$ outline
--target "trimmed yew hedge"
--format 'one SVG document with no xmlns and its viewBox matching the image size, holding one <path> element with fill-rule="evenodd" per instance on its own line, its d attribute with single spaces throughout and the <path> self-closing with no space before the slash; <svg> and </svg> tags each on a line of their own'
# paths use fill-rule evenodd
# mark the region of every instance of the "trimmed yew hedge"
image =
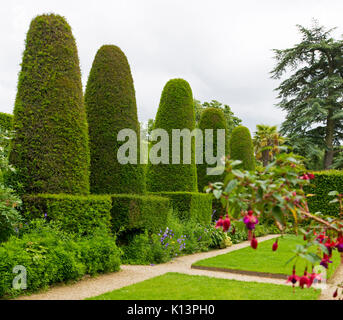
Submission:
<svg viewBox="0 0 343 320">
<path fill-rule="evenodd" d="M 230 158 L 236 160 L 241 160 L 242 162 L 239 167 L 241 169 L 251 171 L 255 170 L 255 160 L 254 153 L 253 144 L 250 132 L 248 128 L 243 126 L 238 126 L 233 129 L 230 140 Z"/>
<path fill-rule="evenodd" d="M 85 194 L 89 193 L 89 164 L 88 131 L 86 112 L 84 105 L 78 54 L 76 44 L 70 26 L 62 16 L 51 14 L 39 15 L 32 20 L 26 39 L 26 46 L 23 57 L 18 83 L 18 90 L 14 110 L 14 126 L 15 134 L 10 155 L 10 161 L 19 172 L 20 181 L 23 185 L 24 194 L 52 193 Z"/>
<path fill-rule="evenodd" d="M 0 112 L 0 128 L 4 130 L 11 131 L 13 128 L 13 115 L 5 113 Z"/>
<path fill-rule="evenodd" d="M 118 232 L 120 228 L 124 228 L 127 230 L 146 230 L 157 233 L 162 229 L 166 229 L 167 218 L 170 211 L 170 204 L 169 199 L 154 195 L 145 195 L 147 196 L 139 195 L 120 194 L 118 195 L 111 195 L 112 199 L 112 207 L 111 211 L 112 217 L 112 227 L 114 232 Z"/>
<path fill-rule="evenodd" d="M 139 163 L 139 159 L 140 155 L 139 150 L 140 143 L 139 124 L 138 120 L 134 85 L 128 61 L 124 53 L 117 46 L 111 45 L 104 45 L 98 51 L 95 57 L 89 77 L 85 94 L 85 99 L 89 128 L 90 152 L 91 163 L 90 174 L 90 188 L 92 193 L 101 194 L 111 194 L 126 193 L 141 194 L 145 192 L 145 180 L 143 167 Z M 131 129 L 136 133 L 138 153 L 137 152 L 138 164 L 120 164 L 117 159 L 117 154 L 119 147 L 125 143 L 117 140 L 118 133 L 123 129 Z"/>
<path fill-rule="evenodd" d="M 308 194 L 315 194 L 315 196 L 308 197 L 308 203 L 310 212 L 314 213 L 319 211 L 323 214 L 333 216 L 339 216 L 339 207 L 338 203 L 329 204 L 329 202 L 335 198 L 332 196 L 328 196 L 329 191 L 338 191 L 339 193 L 343 193 L 343 172 L 336 170 L 328 170 L 324 171 L 314 172 L 315 176 L 315 179 L 311 180 L 311 186 L 306 186 L 304 191 Z"/>
<path fill-rule="evenodd" d="M 182 220 L 189 220 L 191 219 L 202 224 L 206 225 L 211 222 L 212 208 L 212 195 L 203 193 L 187 192 L 162 192 L 157 194 L 170 199 L 172 207 L 177 213 L 178 217 Z"/>
<path fill-rule="evenodd" d="M 197 192 L 197 177 L 195 159 L 195 144 L 193 139 L 191 146 L 191 164 L 182 164 L 183 157 L 182 153 L 183 147 L 183 138 L 180 142 L 180 164 L 172 164 L 172 129 L 188 129 L 193 132 L 195 125 L 195 115 L 194 111 L 192 90 L 188 82 L 182 79 L 171 79 L 165 86 L 162 93 L 159 106 L 154 124 L 154 129 L 162 129 L 166 130 L 169 136 L 169 164 L 153 164 L 149 163 L 147 169 L 147 189 L 151 192 L 157 192 L 164 191 L 169 192 L 180 191 Z M 158 142 L 151 142 L 152 147 Z"/>
<path fill-rule="evenodd" d="M 217 156 L 217 129 L 225 129 L 225 139 L 227 136 L 227 128 L 226 121 L 224 113 L 221 109 L 215 108 L 206 108 L 201 114 L 199 125 L 199 129 L 203 130 L 203 136 L 205 136 L 205 129 L 213 129 L 213 147 L 214 155 Z M 208 165 L 205 160 L 203 164 L 197 164 L 197 176 L 198 188 L 199 192 L 203 192 L 205 187 L 211 182 L 212 183 L 219 181 L 223 181 L 225 174 L 219 175 L 207 175 L 207 168 L 215 167 L 217 165 Z M 229 146 L 226 140 L 225 155 L 229 154 Z M 205 155 L 205 142 L 203 145 L 203 155 Z"/>
<path fill-rule="evenodd" d="M 45 218 L 49 221 L 55 221 L 59 223 L 64 231 L 85 235 L 90 234 L 98 227 L 104 227 L 110 231 L 110 225 L 112 202 L 110 196 L 100 196 L 95 195 L 81 196 L 62 194 L 38 194 L 36 195 L 24 195 L 22 198 L 23 203 L 22 208 L 23 215 L 30 219 L 41 218 Z"/>
</svg>

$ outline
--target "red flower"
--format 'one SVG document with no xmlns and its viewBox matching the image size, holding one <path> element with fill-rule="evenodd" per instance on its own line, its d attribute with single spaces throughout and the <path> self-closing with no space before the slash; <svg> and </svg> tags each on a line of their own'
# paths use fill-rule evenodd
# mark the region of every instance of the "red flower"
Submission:
<svg viewBox="0 0 343 320">
<path fill-rule="evenodd" d="M 343 251 L 343 236 L 340 236 L 337 240 L 337 242 L 336 247 L 338 251 L 342 253 Z"/>
<path fill-rule="evenodd" d="M 332 239 L 328 238 L 325 243 L 326 244 L 324 244 L 328 251 L 329 255 L 330 258 L 332 255 L 332 249 L 336 247 L 336 243 L 335 241 L 331 241 L 331 240 Z"/>
<path fill-rule="evenodd" d="M 338 288 L 337 288 L 334 293 L 333 296 L 333 298 L 336 298 L 338 295 Z"/>
<path fill-rule="evenodd" d="M 257 249 L 258 243 L 257 239 L 256 238 L 254 233 L 252 240 L 251 241 L 251 246 L 253 249 Z"/>
<path fill-rule="evenodd" d="M 273 243 L 272 250 L 275 251 L 278 249 L 278 239 L 275 239 L 277 240 Z"/>
<path fill-rule="evenodd" d="M 332 263 L 332 262 L 327 254 L 324 254 L 323 258 L 320 263 L 320 265 L 321 265 L 327 269 L 328 269 L 328 263 Z"/>
<path fill-rule="evenodd" d="M 226 217 L 224 221 L 223 222 L 223 231 L 226 232 L 229 230 L 230 226 L 231 223 L 229 218 L 227 214 Z"/>
<path fill-rule="evenodd" d="M 317 238 L 316 236 L 316 241 L 317 239 L 320 243 L 324 243 L 322 242 L 327 238 L 328 238 L 325 234 L 325 232 L 321 233 Z M 315 232 L 314 234 L 316 234 Z"/>
<path fill-rule="evenodd" d="M 307 174 L 310 180 L 313 180 L 315 177 L 315 175 L 311 173 L 309 173 Z"/>
<path fill-rule="evenodd" d="M 243 221 L 245 224 L 248 230 L 252 230 L 255 229 L 255 224 L 259 224 L 257 223 L 259 222 L 257 217 L 253 215 L 253 211 L 251 210 L 249 210 L 247 215 L 244 216 Z"/>
<path fill-rule="evenodd" d="M 217 229 L 221 227 L 223 227 L 223 222 L 224 222 L 222 218 L 224 217 L 220 216 L 219 219 L 216 224 L 215 227 Z"/>
<path fill-rule="evenodd" d="M 293 270 L 292 275 L 288 277 L 287 281 L 288 282 L 286 283 L 291 282 L 293 287 L 294 287 L 297 282 L 299 281 L 300 277 L 296 275 L 295 265 L 294 267 L 293 265 Z"/>
<path fill-rule="evenodd" d="M 310 282 L 310 286 L 312 285 L 315 280 L 321 281 L 323 280 L 321 274 L 316 274 L 316 273 L 312 271 L 312 272 L 309 277 Z"/>
<path fill-rule="evenodd" d="M 312 286 L 311 285 L 311 283 L 307 273 L 307 269 L 305 269 L 304 274 L 301 278 L 300 276 L 299 282 L 299 286 L 303 289 L 305 285 L 308 287 Z"/>
</svg>

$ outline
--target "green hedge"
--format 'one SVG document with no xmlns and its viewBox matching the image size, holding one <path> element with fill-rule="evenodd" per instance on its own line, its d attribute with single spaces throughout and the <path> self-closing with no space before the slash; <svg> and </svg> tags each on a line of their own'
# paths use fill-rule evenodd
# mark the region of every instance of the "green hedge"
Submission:
<svg viewBox="0 0 343 320">
<path fill-rule="evenodd" d="M 85 98 L 89 128 L 89 137 L 91 161 L 90 172 L 90 185 L 91 193 L 102 194 L 143 194 L 145 191 L 145 179 L 143 167 L 139 162 L 140 154 L 139 149 L 140 143 L 140 139 L 135 92 L 134 86 L 129 64 L 127 58 L 118 46 L 111 45 L 104 45 L 98 51 L 95 57 L 86 87 Z M 119 163 L 117 159 L 118 149 L 125 143 L 117 140 L 118 133 L 123 129 L 130 129 L 136 132 L 138 152 L 137 151 L 138 164 L 129 163 L 124 165 Z"/>
<path fill-rule="evenodd" d="M 195 144 L 193 139 L 190 147 L 191 157 L 191 164 L 183 164 L 183 138 L 180 139 L 180 164 L 172 164 L 172 129 L 188 129 L 192 132 L 195 127 L 195 115 L 193 103 L 193 97 L 191 88 L 188 82 L 182 79 L 173 79 L 168 81 L 163 90 L 153 129 L 164 129 L 168 133 L 169 141 L 169 163 L 152 164 L 149 162 L 147 169 L 147 190 L 151 192 L 161 192 L 159 191 L 169 192 L 182 191 L 193 192 L 197 192 L 197 177 L 195 159 Z M 152 140 L 149 156 L 151 155 L 151 150 L 157 142 Z"/>
<path fill-rule="evenodd" d="M 48 221 L 55 221 L 59 223 L 66 232 L 72 232 L 80 234 L 91 234 L 96 227 L 101 227 L 110 228 L 111 210 L 111 196 L 98 196 L 94 195 L 86 196 L 78 196 L 62 194 L 39 194 L 37 195 L 26 195 L 22 197 L 23 203 L 23 214 L 30 219 L 41 218 L 45 218 L 45 214 Z"/>
<path fill-rule="evenodd" d="M 120 262 L 121 251 L 116 245 L 116 239 L 112 236 L 100 230 L 90 237 L 77 237 L 60 231 L 50 226 L 41 225 L 18 238 L 13 236 L 6 242 L 0 245 L 0 297 L 11 297 L 28 292 L 33 292 L 46 287 L 52 284 L 74 280 L 79 280 L 86 274 L 94 275 L 99 273 L 119 271 L 121 260 Z M 27 276 L 27 290 L 16 290 L 12 288 L 12 281 L 17 274 L 13 273 L 13 268 L 18 265 L 26 267 Z"/>
<path fill-rule="evenodd" d="M 201 114 L 199 125 L 199 129 L 201 129 L 205 138 L 205 129 L 213 129 L 213 150 L 216 157 L 217 155 L 217 129 L 225 129 L 225 140 L 227 136 L 227 128 L 225 116 L 223 110 L 218 108 L 206 108 Z M 215 167 L 217 165 L 210 165 L 206 163 L 205 158 L 203 164 L 197 164 L 197 176 L 198 188 L 199 192 L 203 192 L 205 187 L 210 183 L 213 183 L 219 181 L 223 181 L 225 176 L 225 172 L 220 175 L 207 175 L 207 168 Z M 229 146 L 227 141 L 225 141 L 225 155 L 228 155 L 229 151 Z M 203 155 L 205 155 L 205 142 L 203 145 Z"/>
<path fill-rule="evenodd" d="M 253 144 L 250 132 L 248 128 L 243 126 L 239 126 L 234 128 L 232 132 L 229 144 L 230 144 L 230 158 L 236 160 L 241 160 L 242 164 L 239 167 L 244 170 L 253 171 L 255 170 L 255 160 L 254 153 Z"/>
<path fill-rule="evenodd" d="M 11 131 L 13 128 L 13 115 L 5 113 L 0 112 L 0 128 L 4 130 Z"/>
<path fill-rule="evenodd" d="M 112 195 L 112 225 L 114 232 L 118 231 L 122 227 L 128 230 L 138 229 L 151 231 L 152 232 L 157 232 L 161 229 L 164 229 L 166 226 L 168 215 L 170 211 L 170 204 L 169 199 L 152 195 L 141 196 L 143 195 L 128 195 L 121 194 L 119 195 Z"/>
<path fill-rule="evenodd" d="M 62 16 L 51 14 L 37 16 L 32 21 L 26 39 L 26 45 L 21 66 L 18 82 L 18 89 L 14 109 L 14 127 L 15 133 L 10 154 L 10 161 L 19 172 L 18 177 L 24 188 L 23 192 L 29 194 L 48 193 L 89 194 L 89 159 L 87 118 L 84 103 L 78 54 L 76 44 L 70 26 Z"/>
<path fill-rule="evenodd" d="M 189 220 L 191 219 L 204 225 L 208 225 L 211 221 L 212 209 L 212 195 L 207 194 L 203 193 L 185 192 L 162 192 L 160 193 L 155 193 L 161 196 L 169 198 L 171 202 L 173 209 L 177 212 L 178 216 L 181 220 Z"/>
<path fill-rule="evenodd" d="M 326 215 L 338 216 L 339 212 L 339 207 L 338 203 L 329 204 L 330 201 L 335 198 L 332 196 L 328 196 L 328 192 L 336 190 L 340 193 L 343 193 L 343 172 L 336 170 L 329 170 L 327 171 L 314 172 L 315 175 L 315 179 L 311 180 L 311 186 L 306 186 L 305 190 L 307 194 L 316 194 L 312 197 L 308 197 L 308 203 L 310 212 L 314 213 L 319 211 Z"/>
</svg>

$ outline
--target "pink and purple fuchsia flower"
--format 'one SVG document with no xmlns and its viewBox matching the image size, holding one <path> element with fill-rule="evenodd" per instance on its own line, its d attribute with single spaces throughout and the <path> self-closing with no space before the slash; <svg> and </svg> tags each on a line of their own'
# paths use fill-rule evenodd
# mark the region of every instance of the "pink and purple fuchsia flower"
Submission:
<svg viewBox="0 0 343 320">
<path fill-rule="evenodd" d="M 255 229 L 255 225 L 258 224 L 259 221 L 257 217 L 253 215 L 253 211 L 251 210 L 249 210 L 247 215 L 243 218 L 243 222 L 244 222 L 248 230 L 250 230 L 250 231 Z"/>
</svg>

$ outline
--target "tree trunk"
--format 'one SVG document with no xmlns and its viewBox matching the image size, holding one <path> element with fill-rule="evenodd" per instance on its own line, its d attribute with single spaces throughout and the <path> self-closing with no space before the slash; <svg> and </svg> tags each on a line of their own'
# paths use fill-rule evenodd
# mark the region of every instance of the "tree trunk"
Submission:
<svg viewBox="0 0 343 320">
<path fill-rule="evenodd" d="M 268 165 L 269 161 L 269 150 L 263 150 L 262 153 L 262 158 L 263 166 L 266 167 Z"/>
<path fill-rule="evenodd" d="M 328 113 L 327 120 L 326 132 L 325 139 L 325 143 L 327 148 L 325 152 L 324 161 L 324 169 L 329 169 L 333 162 L 333 158 L 334 154 L 333 146 L 334 128 L 335 130 L 334 120 L 331 119 L 333 115 L 333 112 L 331 108 L 330 108 Z"/>
</svg>

